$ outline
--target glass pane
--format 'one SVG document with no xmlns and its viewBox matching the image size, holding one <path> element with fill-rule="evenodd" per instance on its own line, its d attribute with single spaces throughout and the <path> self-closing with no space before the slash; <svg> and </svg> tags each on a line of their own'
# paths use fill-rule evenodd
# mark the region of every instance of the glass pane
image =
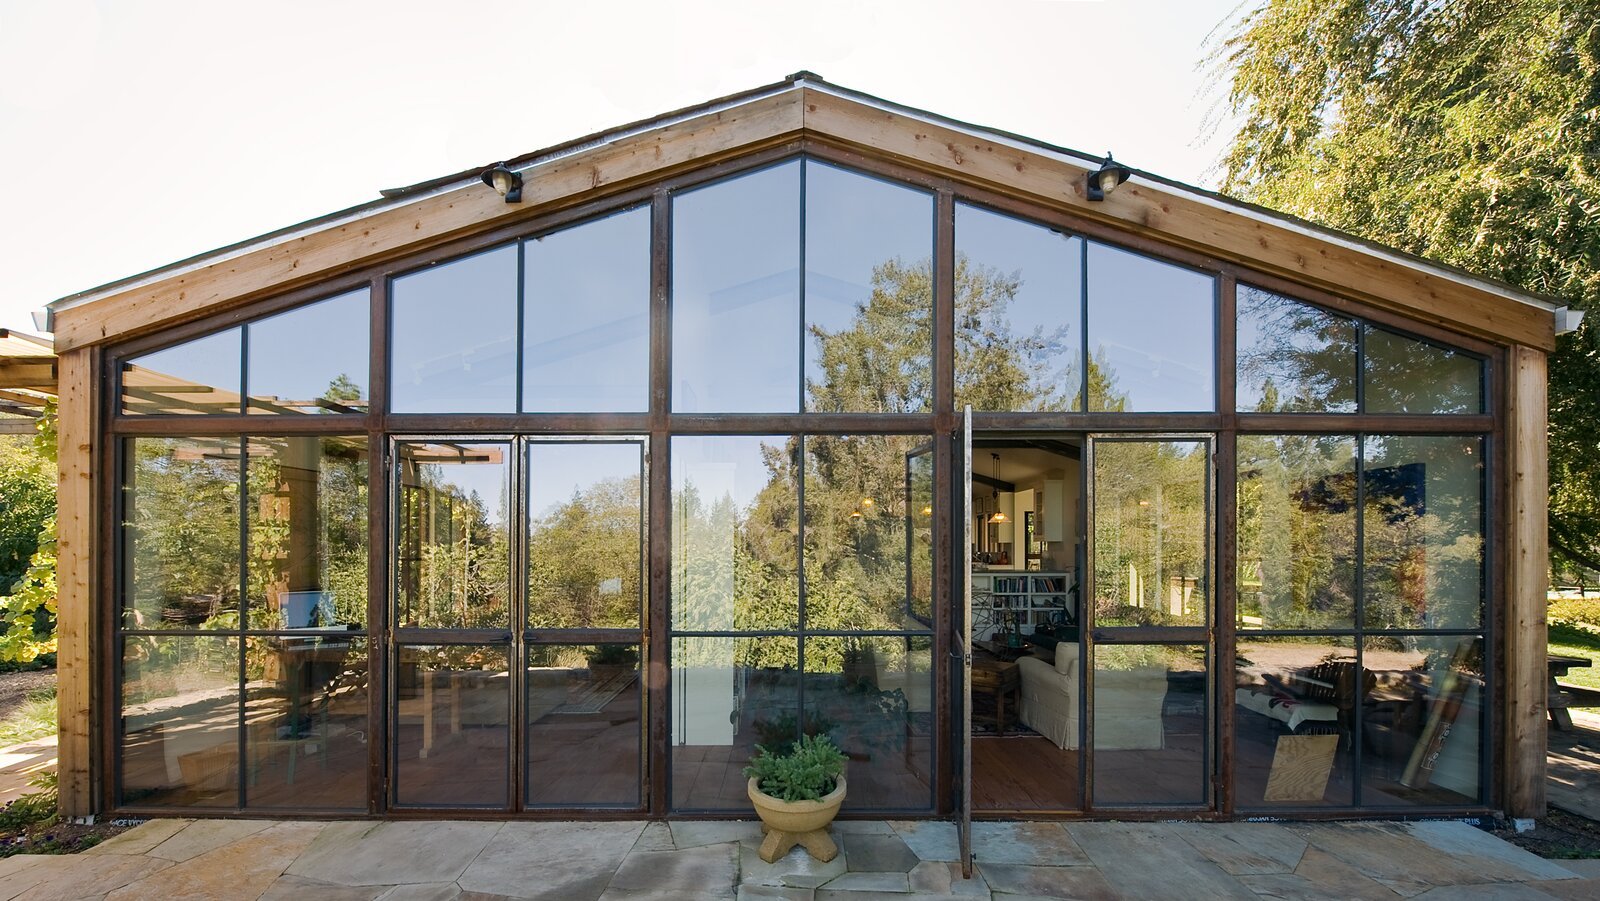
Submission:
<svg viewBox="0 0 1600 901">
<path fill-rule="evenodd" d="M 123 523 L 123 626 L 132 629 L 239 629 L 240 554 L 239 449 L 236 439 L 167 438 L 134 438 L 126 441 Z"/>
<path fill-rule="evenodd" d="M 398 449 L 399 491 L 399 544 L 396 557 L 397 610 L 395 624 L 403 628 L 509 628 L 510 552 L 510 448 L 504 444 L 401 444 Z"/>
<path fill-rule="evenodd" d="M 1237 804 L 1242 807 L 1284 806 L 1291 807 L 1347 806 L 1353 803 L 1352 778 L 1358 670 L 1352 639 L 1341 637 L 1242 638 L 1238 643 L 1233 701 L 1235 706 L 1234 784 Z"/>
<path fill-rule="evenodd" d="M 978 411 L 1081 411 L 1082 240 L 1048 228 L 957 203 L 955 225 L 956 254 L 955 275 L 956 334 L 955 399 L 957 410 L 970 403 Z"/>
<path fill-rule="evenodd" d="M 529 446 L 528 481 L 528 514 L 530 518 L 528 624 L 532 628 L 639 628 L 644 591 L 642 559 L 643 445 L 637 442 L 534 443 Z"/>
<path fill-rule="evenodd" d="M 1376 327 L 1367 326 L 1365 330 L 1365 356 L 1364 391 L 1365 413 L 1470 414 L 1483 412 L 1483 365 L 1480 360 L 1462 353 L 1401 336 Z"/>
<path fill-rule="evenodd" d="M 238 802 L 239 743 L 239 640 L 209 636 L 129 636 L 124 640 L 121 724 L 121 804 L 140 806 L 236 807 Z"/>
<path fill-rule="evenodd" d="M 398 805 L 471 806 L 506 807 L 509 801 L 509 754 L 510 678 L 507 647 L 496 645 L 453 645 L 449 646 L 401 646 L 395 676 L 398 704 L 394 742 L 396 765 L 395 801 Z"/>
<path fill-rule="evenodd" d="M 672 629 L 679 631 L 768 630 L 799 628 L 798 526 L 799 510 L 796 472 L 800 447 L 799 438 L 728 436 L 678 437 L 672 438 L 673 524 Z"/>
<path fill-rule="evenodd" d="M 300 635 L 246 638 L 246 762 L 248 807 L 257 808 L 367 809 L 369 713 L 367 642 L 364 637 Z"/>
<path fill-rule="evenodd" d="M 933 779 L 931 738 L 933 706 L 931 637 L 810 637 L 805 640 L 804 734 L 828 734 L 849 758 L 846 810 L 913 810 L 931 808 Z"/>
<path fill-rule="evenodd" d="M 800 344 L 799 256 L 800 252 L 800 163 L 796 161 L 678 195 L 673 198 L 672 321 L 672 409 L 676 412 L 795 412 L 799 404 Z"/>
<path fill-rule="evenodd" d="M 1366 695 L 1363 712 L 1362 806 L 1407 805 L 1467 805 L 1481 802 L 1480 761 L 1483 752 L 1485 695 L 1483 641 L 1477 637 L 1382 636 L 1365 639 Z"/>
<path fill-rule="evenodd" d="M 1237 285 L 1237 409 L 1242 412 L 1286 412 L 1353 413 L 1356 409 L 1357 326 L 1354 321 L 1250 285 Z"/>
<path fill-rule="evenodd" d="M 806 319 L 805 371 L 808 412 L 916 412 L 930 409 L 932 391 L 932 288 L 933 196 L 927 193 L 814 161 L 806 161 L 804 310 Z"/>
<path fill-rule="evenodd" d="M 369 348 L 371 311 L 368 289 L 364 288 L 254 322 L 247 325 L 249 404 L 252 412 L 275 413 L 364 413 L 368 407 Z"/>
<path fill-rule="evenodd" d="M 1093 804 L 1098 807 L 1149 804 L 1164 806 L 1202 805 L 1208 801 L 1207 776 L 1208 664 L 1204 645 L 1105 645 L 1094 648 L 1093 717 Z"/>
<path fill-rule="evenodd" d="M 1473 629 L 1481 623 L 1484 593 L 1483 439 L 1476 437 L 1367 436 L 1364 447 L 1365 512 L 1363 521 L 1364 573 L 1364 622 L 1367 629 Z"/>
<path fill-rule="evenodd" d="M 518 249 L 514 244 L 439 265 L 391 281 L 391 412 L 482 413 L 515 412 L 517 391 Z"/>
<path fill-rule="evenodd" d="M 131 358 L 123 362 L 121 375 L 122 409 L 123 414 L 241 414 L 241 329 L 236 327 L 162 350 Z"/>
<path fill-rule="evenodd" d="M 648 207 L 634 209 L 525 242 L 525 309 L 522 410 L 530 412 L 639 412 L 648 409 L 650 272 L 650 213 Z"/>
<path fill-rule="evenodd" d="M 357 630 L 367 622 L 368 502 L 368 458 L 366 437 L 291 437 L 249 438 L 247 472 L 249 628 L 262 630 L 311 629 Z"/>
<path fill-rule="evenodd" d="M 907 479 L 909 502 L 906 515 L 911 544 L 910 571 L 908 575 L 908 589 L 909 611 L 922 627 L 932 628 L 933 622 L 933 575 L 934 463 L 932 450 L 919 450 L 907 454 Z"/>
<path fill-rule="evenodd" d="M 1215 289 L 1213 277 L 1130 252 L 1090 241 L 1088 253 L 1089 345 L 1092 355 L 1089 365 L 1089 403 L 1092 411 L 1135 412 L 1213 411 L 1215 407 Z"/>
<path fill-rule="evenodd" d="M 1238 624 L 1240 629 L 1354 629 L 1356 582 L 1356 439 L 1352 436 L 1239 436 L 1238 441 L 1237 521 L 1238 563 Z"/>
<path fill-rule="evenodd" d="M 1209 443 L 1190 441 L 1096 441 L 1093 446 L 1093 501 L 1095 622 L 1100 626 L 1203 625 L 1208 622 L 1209 588 L 1207 577 L 1209 542 Z"/>
<path fill-rule="evenodd" d="M 750 804 L 742 771 L 760 746 L 775 747 L 799 737 L 799 703 L 798 640 L 794 638 L 690 638 L 672 640 L 672 700 L 671 797 L 674 810 L 748 810 Z"/>
<path fill-rule="evenodd" d="M 809 436 L 804 439 L 805 458 L 804 505 L 805 509 L 804 548 L 806 622 L 809 629 L 838 630 L 922 629 L 924 625 L 911 619 L 912 603 L 909 591 L 913 581 L 931 582 L 931 558 L 918 551 L 917 567 L 930 566 L 928 571 L 910 575 L 908 555 L 914 550 L 907 533 L 906 458 L 929 440 L 926 436 Z"/>
<path fill-rule="evenodd" d="M 526 692 L 527 804 L 538 806 L 575 807 L 612 806 L 637 807 L 641 801 L 642 702 L 638 645 L 613 644 L 583 647 L 535 645 L 529 647 Z"/>
</svg>

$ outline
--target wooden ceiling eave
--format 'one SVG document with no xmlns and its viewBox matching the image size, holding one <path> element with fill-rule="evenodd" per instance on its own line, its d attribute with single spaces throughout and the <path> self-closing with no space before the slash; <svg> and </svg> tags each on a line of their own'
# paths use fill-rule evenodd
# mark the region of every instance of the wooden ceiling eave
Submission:
<svg viewBox="0 0 1600 901">
<path fill-rule="evenodd" d="M 960 184 L 971 185 L 1362 302 L 1405 316 L 1499 344 L 1517 344 L 1548 351 L 1554 347 L 1554 316 L 1547 310 L 1437 272 L 1205 200 L 1134 180 L 1101 203 L 1083 198 L 1085 168 L 1051 154 L 912 116 L 824 90 L 800 87 L 613 140 L 542 164 L 527 174 L 522 205 L 509 205 L 478 183 L 460 186 L 144 283 L 56 312 L 56 348 L 61 351 L 147 333 L 454 240 L 803 137 L 850 148 Z"/>
</svg>

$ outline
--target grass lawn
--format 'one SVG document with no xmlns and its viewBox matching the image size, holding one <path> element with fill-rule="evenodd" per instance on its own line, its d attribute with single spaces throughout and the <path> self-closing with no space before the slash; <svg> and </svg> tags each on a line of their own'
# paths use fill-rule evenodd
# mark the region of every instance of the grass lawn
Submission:
<svg viewBox="0 0 1600 901">
<path fill-rule="evenodd" d="M 1574 668 L 1559 681 L 1600 691 L 1600 600 L 1551 597 L 1549 611 L 1549 654 L 1587 658 L 1594 662 L 1590 668 Z"/>
</svg>

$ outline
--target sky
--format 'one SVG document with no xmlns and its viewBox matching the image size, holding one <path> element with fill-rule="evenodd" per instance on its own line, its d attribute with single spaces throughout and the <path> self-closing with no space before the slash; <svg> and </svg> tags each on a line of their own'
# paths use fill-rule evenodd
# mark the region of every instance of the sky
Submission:
<svg viewBox="0 0 1600 901">
<path fill-rule="evenodd" d="M 1228 121 L 1204 61 L 1213 32 L 1242 0 L 810 0 L 800 3 L 629 0 L 547 3 L 474 3 L 137 0 L 0 0 L 0 171 L 8 175 L 0 219 L 0 326 L 33 331 L 29 314 L 54 299 L 378 197 L 379 191 L 494 162 L 604 129 L 775 81 L 799 69 L 886 99 L 1096 154 L 1112 151 L 1129 165 L 1191 183 L 1214 187 Z"/>
</svg>

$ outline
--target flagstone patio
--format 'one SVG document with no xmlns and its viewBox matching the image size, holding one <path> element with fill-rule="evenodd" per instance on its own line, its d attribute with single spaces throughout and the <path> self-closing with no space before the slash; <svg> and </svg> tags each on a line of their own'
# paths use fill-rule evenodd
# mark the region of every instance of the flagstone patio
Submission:
<svg viewBox="0 0 1600 901">
<path fill-rule="evenodd" d="M 1454 898 L 1571 899 L 1600 897 L 1600 861 L 1543 860 L 1462 822 L 1285 824 L 979 823 L 973 833 L 979 873 L 969 881 L 959 875 L 954 824 L 946 822 L 836 822 L 841 855 L 824 865 L 797 850 L 772 865 L 758 859 L 759 825 L 754 822 L 303 822 L 169 819 L 147 822 L 79 856 L 14 856 L 0 861 L 0 900 L 237 898 L 414 901 L 514 898 L 581 899 L 775 899 L 852 901 L 910 895 L 921 898 L 1251 898 L 1303 899 Z"/>
</svg>

